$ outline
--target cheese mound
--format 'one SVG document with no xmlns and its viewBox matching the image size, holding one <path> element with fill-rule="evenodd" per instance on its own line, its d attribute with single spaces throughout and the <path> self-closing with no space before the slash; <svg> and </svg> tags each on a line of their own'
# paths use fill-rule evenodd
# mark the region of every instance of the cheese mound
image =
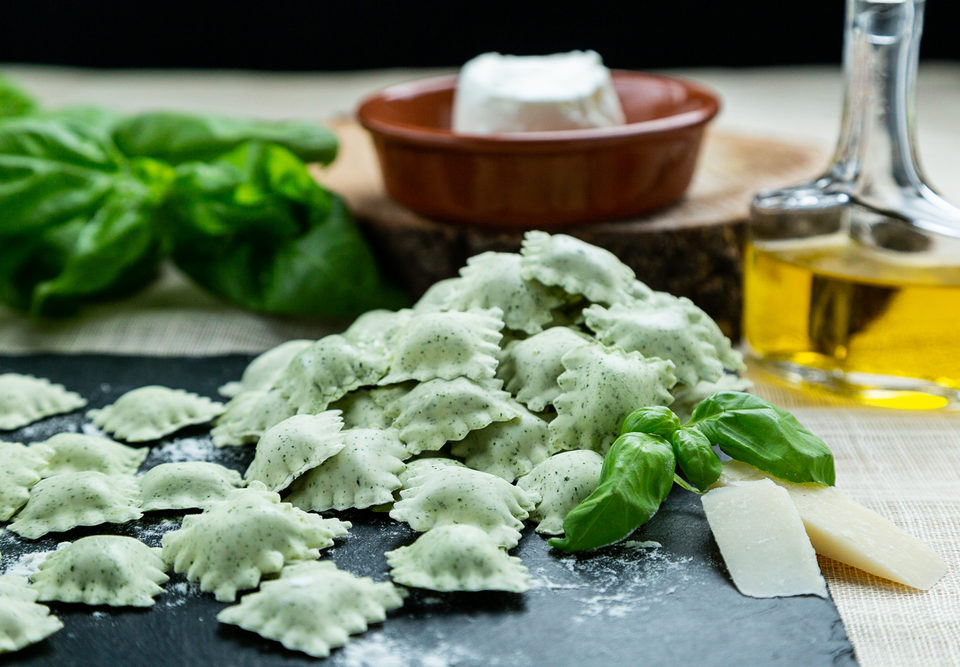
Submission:
<svg viewBox="0 0 960 667">
<path fill-rule="evenodd" d="M 577 129 L 621 125 L 626 122 L 623 110 L 613 86 L 611 74 L 595 51 L 574 51 L 544 56 L 516 56 L 486 53 L 474 58 L 464 65 L 460 73 L 454 103 L 452 127 L 454 132 L 480 134 Z"/>
</svg>

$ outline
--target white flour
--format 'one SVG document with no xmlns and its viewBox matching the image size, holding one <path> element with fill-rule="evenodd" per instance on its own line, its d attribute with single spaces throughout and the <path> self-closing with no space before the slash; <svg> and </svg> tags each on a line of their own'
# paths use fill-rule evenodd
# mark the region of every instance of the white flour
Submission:
<svg viewBox="0 0 960 667">
<path fill-rule="evenodd" d="M 186 598 L 192 595 L 199 595 L 199 587 L 185 582 L 178 582 L 174 583 L 167 583 L 164 587 L 164 592 L 158 598 L 158 604 L 164 607 L 175 607 L 185 604 Z"/>
<path fill-rule="evenodd" d="M 86 435 L 97 437 L 107 437 L 104 432 L 92 423 L 88 422 L 84 422 L 81 426 L 81 432 Z"/>
<path fill-rule="evenodd" d="M 17 560 L 11 563 L 4 569 L 2 573 L 28 577 L 35 573 L 49 554 L 70 544 L 70 542 L 62 542 L 57 545 L 56 549 L 47 551 L 39 551 L 22 554 Z"/>
<path fill-rule="evenodd" d="M 375 631 L 352 639 L 350 644 L 343 648 L 340 656 L 344 667 L 452 667 L 463 662 L 469 662 L 473 664 L 484 662 L 489 665 L 499 664 L 481 655 L 475 654 L 458 645 L 451 644 L 442 638 L 426 647 L 421 644 L 411 643 L 388 637 L 381 631 Z"/>
<path fill-rule="evenodd" d="M 153 450 L 152 454 L 159 457 L 159 463 L 193 461 L 214 461 L 216 456 L 216 450 L 209 439 L 193 438 L 183 438 L 165 444 Z"/>
<path fill-rule="evenodd" d="M 136 533 L 135 537 L 145 543 L 151 546 L 160 546 L 162 536 L 166 533 L 179 528 L 181 523 L 179 519 L 170 518 L 166 518 L 157 523 L 149 523 L 139 522 L 135 525 Z"/>
<path fill-rule="evenodd" d="M 581 605 L 580 614 L 572 620 L 578 624 L 589 618 L 601 616 L 619 618 L 654 608 L 665 596 L 675 594 L 676 586 L 663 587 L 664 580 L 684 582 L 690 580 L 687 571 L 692 558 L 675 556 L 663 551 L 657 542 L 623 542 L 613 553 L 596 555 L 590 558 L 564 557 L 559 561 L 572 576 L 559 581 L 548 576 L 545 569 L 535 567 L 531 569 L 536 588 L 549 590 L 571 589 L 583 592 L 573 595 Z"/>
</svg>

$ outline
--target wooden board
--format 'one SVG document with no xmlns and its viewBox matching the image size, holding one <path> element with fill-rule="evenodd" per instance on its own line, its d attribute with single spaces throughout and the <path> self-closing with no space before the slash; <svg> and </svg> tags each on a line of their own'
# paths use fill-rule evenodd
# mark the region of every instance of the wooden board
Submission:
<svg viewBox="0 0 960 667">
<path fill-rule="evenodd" d="M 814 176 L 826 163 L 826 157 L 820 149 L 772 140 L 722 133 L 708 134 L 694 181 L 686 197 L 674 206 L 635 219 L 570 227 L 562 231 L 611 250 L 635 270 L 639 278 L 655 288 L 690 297 L 713 316 L 729 335 L 738 336 L 741 304 L 741 252 L 750 198 L 757 190 L 790 184 Z M 407 209 L 391 200 L 385 191 L 371 139 L 357 123 L 344 120 L 333 125 L 341 141 L 341 152 L 331 167 L 317 172 L 320 181 L 346 198 L 387 273 L 416 297 L 435 281 L 454 276 L 469 256 L 488 250 L 515 251 L 520 245 L 522 230 L 493 230 L 429 219 Z"/>
</svg>

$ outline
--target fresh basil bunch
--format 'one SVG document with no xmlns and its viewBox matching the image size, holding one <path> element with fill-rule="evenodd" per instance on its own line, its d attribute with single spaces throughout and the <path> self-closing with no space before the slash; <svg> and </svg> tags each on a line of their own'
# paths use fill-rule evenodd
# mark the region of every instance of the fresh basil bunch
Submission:
<svg viewBox="0 0 960 667">
<path fill-rule="evenodd" d="M 134 292 L 154 278 L 161 262 L 168 257 L 204 288 L 242 307 L 275 314 L 347 318 L 376 307 L 398 308 L 405 300 L 399 292 L 383 282 L 372 255 L 342 201 L 313 181 L 305 162 L 329 162 L 336 156 L 337 140 L 329 130 L 310 123 L 269 123 L 228 118 L 210 114 L 150 113 L 123 119 L 108 111 L 90 108 L 37 112 L 30 101 L 0 79 L 0 301 L 39 316 L 70 314 L 84 303 Z"/>
<path fill-rule="evenodd" d="M 549 545 L 565 551 L 580 551 L 608 545 L 626 537 L 651 518 L 666 498 L 674 482 L 691 491 L 704 492 L 719 478 L 722 467 L 713 445 L 732 458 L 752 465 L 776 477 L 795 482 L 834 485 L 835 478 L 832 453 L 824 442 L 805 428 L 792 414 L 754 395 L 740 392 L 717 392 L 698 404 L 690 419 L 683 426 L 672 412 L 666 407 L 645 407 L 626 416 L 620 436 L 606 454 L 598 488 L 569 513 L 564 521 L 564 538 L 551 538 Z M 686 479 L 675 474 L 678 466 Z"/>
</svg>

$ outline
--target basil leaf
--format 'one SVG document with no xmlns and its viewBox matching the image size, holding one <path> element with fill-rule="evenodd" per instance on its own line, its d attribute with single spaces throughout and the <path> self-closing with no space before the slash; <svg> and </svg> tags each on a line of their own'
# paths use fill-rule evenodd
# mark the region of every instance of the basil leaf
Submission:
<svg viewBox="0 0 960 667">
<path fill-rule="evenodd" d="M 84 126 L 85 129 L 95 131 L 97 135 L 111 143 L 110 135 L 113 127 L 119 122 L 122 117 L 118 112 L 101 107 L 93 106 L 71 106 L 48 110 L 44 110 L 32 113 L 31 117 L 37 119 L 72 123 Z"/>
<path fill-rule="evenodd" d="M 0 301 L 14 308 L 25 311 L 30 310 L 35 286 L 44 281 L 54 278 L 61 270 L 66 257 L 73 246 L 83 227 L 85 220 L 78 218 L 48 229 L 44 229 L 17 236 L 6 237 L 3 241 L 3 250 L 0 254 Z"/>
<path fill-rule="evenodd" d="M 713 450 L 710 441 L 702 433 L 692 428 L 680 428 L 672 434 L 671 441 L 677 464 L 688 481 L 701 491 L 708 489 L 720 476 L 722 469 L 722 463 L 717 455 Z"/>
<path fill-rule="evenodd" d="M 253 142 L 245 145 L 213 164 L 188 164 L 180 166 L 164 210 L 176 264 L 202 286 L 233 303 L 256 310 L 287 315 L 349 318 L 372 308 L 396 308 L 405 304 L 405 297 L 382 281 L 373 257 L 341 200 L 318 185 L 300 159 L 281 147 Z"/>
<path fill-rule="evenodd" d="M 30 305 L 31 315 L 62 315 L 75 311 L 80 303 L 86 300 L 118 295 L 135 291 L 154 278 L 160 261 L 162 244 L 154 220 L 153 204 L 149 201 L 149 191 L 143 186 L 116 190 L 90 220 L 81 226 L 74 242 L 62 255 L 61 266 L 57 275 L 36 285 Z"/>
<path fill-rule="evenodd" d="M 153 224 L 140 209 L 141 204 L 151 198 L 151 189 L 138 180 L 131 166 L 100 131 L 72 119 L 28 118 L 9 119 L 0 124 L 0 240 L 3 250 L 0 266 L 0 300 L 36 315 L 71 313 L 83 301 L 139 287 L 154 274 L 159 245 Z"/>
<path fill-rule="evenodd" d="M 16 118 L 0 123 L 0 238 L 33 233 L 71 220 L 80 216 L 92 216 L 103 200 L 114 188 L 119 174 L 125 169 L 125 162 L 112 146 L 95 132 L 78 124 L 28 118 Z"/>
<path fill-rule="evenodd" d="M 703 400 L 696 408 L 685 426 L 695 428 L 732 458 L 752 465 L 779 478 L 799 483 L 812 482 L 833 486 L 835 480 L 834 463 L 832 453 L 824 442 L 805 428 L 792 414 L 752 394 L 737 392 L 718 392 Z"/>
<path fill-rule="evenodd" d="M 638 409 L 632 412 L 625 418 L 621 430 L 621 434 L 631 432 L 638 432 L 658 435 L 669 441 L 674 432 L 681 426 L 678 418 L 669 408 L 662 406 L 653 406 Z"/>
<path fill-rule="evenodd" d="M 36 102 L 25 92 L 18 87 L 8 77 L 0 76 L 0 119 L 11 117 L 24 115 L 33 111 L 36 107 Z"/>
<path fill-rule="evenodd" d="M 282 146 L 306 162 L 329 163 L 336 157 L 338 143 L 336 137 L 331 131 L 317 124 L 302 121 L 268 122 L 227 117 L 214 114 L 192 114 L 173 112 L 154 112 L 131 117 L 116 124 L 113 130 L 113 139 L 124 154 L 130 157 L 150 157 L 175 165 L 193 161 L 209 161 L 220 157 L 249 141 L 261 141 Z"/>
<path fill-rule="evenodd" d="M 565 517 L 564 524 L 565 537 L 549 539 L 550 546 L 568 552 L 588 550 L 611 544 L 625 538 L 654 515 L 671 490 L 675 466 L 673 451 L 669 443 L 659 436 L 640 433 L 626 433 L 617 439 L 605 456 L 598 487 Z"/>
</svg>

